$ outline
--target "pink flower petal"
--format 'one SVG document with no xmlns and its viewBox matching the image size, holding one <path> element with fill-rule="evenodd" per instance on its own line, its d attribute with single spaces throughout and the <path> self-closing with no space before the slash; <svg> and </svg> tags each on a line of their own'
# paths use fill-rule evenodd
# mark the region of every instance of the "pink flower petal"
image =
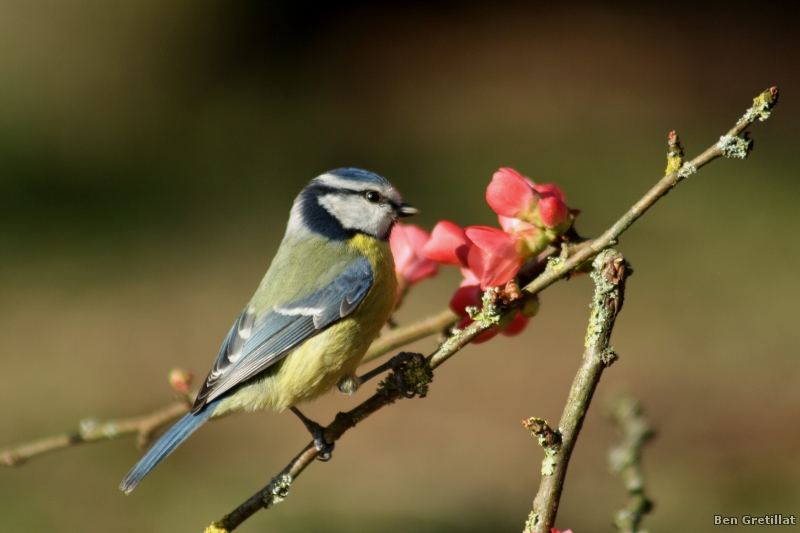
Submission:
<svg viewBox="0 0 800 533">
<path fill-rule="evenodd" d="M 459 287 L 464 287 L 466 286 L 473 285 L 480 286 L 480 281 L 475 275 L 472 271 L 467 268 L 461 268 L 461 272 L 464 277 Z"/>
<path fill-rule="evenodd" d="M 423 253 L 427 258 L 442 264 L 457 266 L 467 266 L 467 258 L 469 250 L 472 244 L 467 237 L 463 229 L 451 222 L 447 221 L 439 221 L 433 230 L 430 239 L 423 248 Z"/>
<path fill-rule="evenodd" d="M 527 181 L 515 170 L 508 168 L 502 168 L 494 174 L 492 181 L 487 188 L 486 195 L 486 200 L 489 205 L 497 214 L 509 217 L 513 217 L 519 213 L 529 209 L 534 199 L 533 191 Z"/>
<path fill-rule="evenodd" d="M 512 279 L 516 274 L 522 264 L 522 258 L 515 256 L 509 259 L 494 255 L 478 246 L 473 246 L 470 250 L 468 257 L 468 264 L 470 269 L 480 281 L 480 285 L 482 289 L 501 285 Z"/>
<path fill-rule="evenodd" d="M 523 235 L 537 232 L 538 228 L 532 224 L 515 218 L 505 217 L 501 215 L 498 215 L 498 220 L 503 230 L 514 235 Z"/>
<path fill-rule="evenodd" d="M 485 250 L 493 255 L 508 259 L 518 258 L 517 247 L 518 240 L 515 236 L 496 228 L 485 226 L 471 226 L 465 229 L 466 236 L 477 246 Z"/>
<path fill-rule="evenodd" d="M 437 273 L 439 267 L 433 262 L 422 255 L 422 249 L 429 239 L 426 231 L 414 225 L 405 225 L 397 223 L 392 231 L 390 238 L 390 245 L 395 262 L 395 270 L 403 279 L 408 287 L 427 277 L 431 277 Z"/>
<path fill-rule="evenodd" d="M 559 199 L 563 202 L 567 201 L 563 192 L 557 185 L 553 184 L 542 184 L 533 186 L 534 190 L 536 190 L 543 198 L 550 197 L 555 197 Z"/>
<path fill-rule="evenodd" d="M 406 231 L 406 227 L 398 223 L 393 227 L 390 237 L 389 242 L 395 265 L 395 271 L 402 272 L 413 260 L 414 254 L 414 250 L 409 240 L 409 237 Z"/>
<path fill-rule="evenodd" d="M 554 196 L 548 196 L 539 201 L 538 207 L 540 219 L 546 227 L 553 228 L 566 221 L 569 216 L 569 208 L 558 198 Z"/>
</svg>

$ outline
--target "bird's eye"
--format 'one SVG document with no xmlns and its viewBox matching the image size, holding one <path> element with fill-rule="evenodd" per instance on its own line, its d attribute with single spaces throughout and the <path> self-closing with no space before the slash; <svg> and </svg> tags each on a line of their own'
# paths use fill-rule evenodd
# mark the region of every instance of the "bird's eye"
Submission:
<svg viewBox="0 0 800 533">
<path fill-rule="evenodd" d="M 372 203 L 376 203 L 380 201 L 380 194 L 374 191 L 369 191 L 365 193 L 365 197 L 368 201 Z"/>
</svg>

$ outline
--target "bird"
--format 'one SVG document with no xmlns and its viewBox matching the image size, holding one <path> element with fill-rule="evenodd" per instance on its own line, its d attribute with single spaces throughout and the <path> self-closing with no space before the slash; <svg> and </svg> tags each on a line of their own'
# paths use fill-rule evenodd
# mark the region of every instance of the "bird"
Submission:
<svg viewBox="0 0 800 533">
<path fill-rule="evenodd" d="M 375 375 L 375 370 L 359 379 L 355 372 L 368 348 L 389 318 L 395 306 L 397 283 L 393 259 L 388 240 L 393 227 L 398 219 L 419 213 L 417 209 L 403 202 L 399 192 L 388 180 L 372 172 L 355 168 L 340 168 L 323 174 L 311 180 L 294 201 L 283 239 L 263 279 L 225 338 L 214 363 L 189 412 L 165 432 L 148 450 L 122 481 L 120 489 L 127 494 L 157 465 L 208 420 L 243 411 L 291 409 L 312 434 L 321 460 L 329 459 L 334 444 L 324 441 L 322 426 L 304 416 L 296 406 L 316 398 L 336 387 L 343 393 L 353 394 L 365 380 Z"/>
</svg>

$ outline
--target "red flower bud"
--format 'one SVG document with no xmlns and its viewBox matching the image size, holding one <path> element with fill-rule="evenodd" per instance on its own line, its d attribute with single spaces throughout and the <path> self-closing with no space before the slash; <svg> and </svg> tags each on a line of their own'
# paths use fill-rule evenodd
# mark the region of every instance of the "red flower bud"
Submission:
<svg viewBox="0 0 800 533">
<path fill-rule="evenodd" d="M 549 228 L 553 228 L 566 221 L 569 216 L 569 209 L 564 202 L 555 196 L 548 196 L 540 200 L 538 206 L 540 219 L 545 226 Z"/>
<path fill-rule="evenodd" d="M 168 377 L 170 384 L 175 391 L 182 394 L 188 393 L 190 388 L 191 382 L 193 378 L 192 374 L 185 371 L 179 368 L 175 368 L 170 372 Z"/>
<path fill-rule="evenodd" d="M 553 184 L 541 184 L 539 185 L 534 185 L 533 188 L 535 190 L 544 198 L 552 196 L 557 198 L 564 202 L 566 201 L 565 196 L 563 192 L 557 185 Z"/>
</svg>

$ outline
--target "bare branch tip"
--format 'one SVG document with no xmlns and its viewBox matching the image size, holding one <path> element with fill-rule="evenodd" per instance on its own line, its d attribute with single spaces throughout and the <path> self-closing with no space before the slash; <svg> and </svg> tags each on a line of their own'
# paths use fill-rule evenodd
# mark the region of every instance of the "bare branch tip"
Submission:
<svg viewBox="0 0 800 533">
<path fill-rule="evenodd" d="M 738 123 L 740 125 L 744 123 L 749 124 L 756 120 L 763 121 L 767 119 L 778 102 L 779 94 L 779 89 L 774 86 L 767 89 L 753 99 L 753 105 L 747 111 Z"/>
<path fill-rule="evenodd" d="M 678 136 L 675 131 L 671 131 L 668 135 L 668 143 L 667 166 L 665 172 L 668 175 L 679 170 L 683 164 L 683 157 L 684 153 Z"/>
</svg>

